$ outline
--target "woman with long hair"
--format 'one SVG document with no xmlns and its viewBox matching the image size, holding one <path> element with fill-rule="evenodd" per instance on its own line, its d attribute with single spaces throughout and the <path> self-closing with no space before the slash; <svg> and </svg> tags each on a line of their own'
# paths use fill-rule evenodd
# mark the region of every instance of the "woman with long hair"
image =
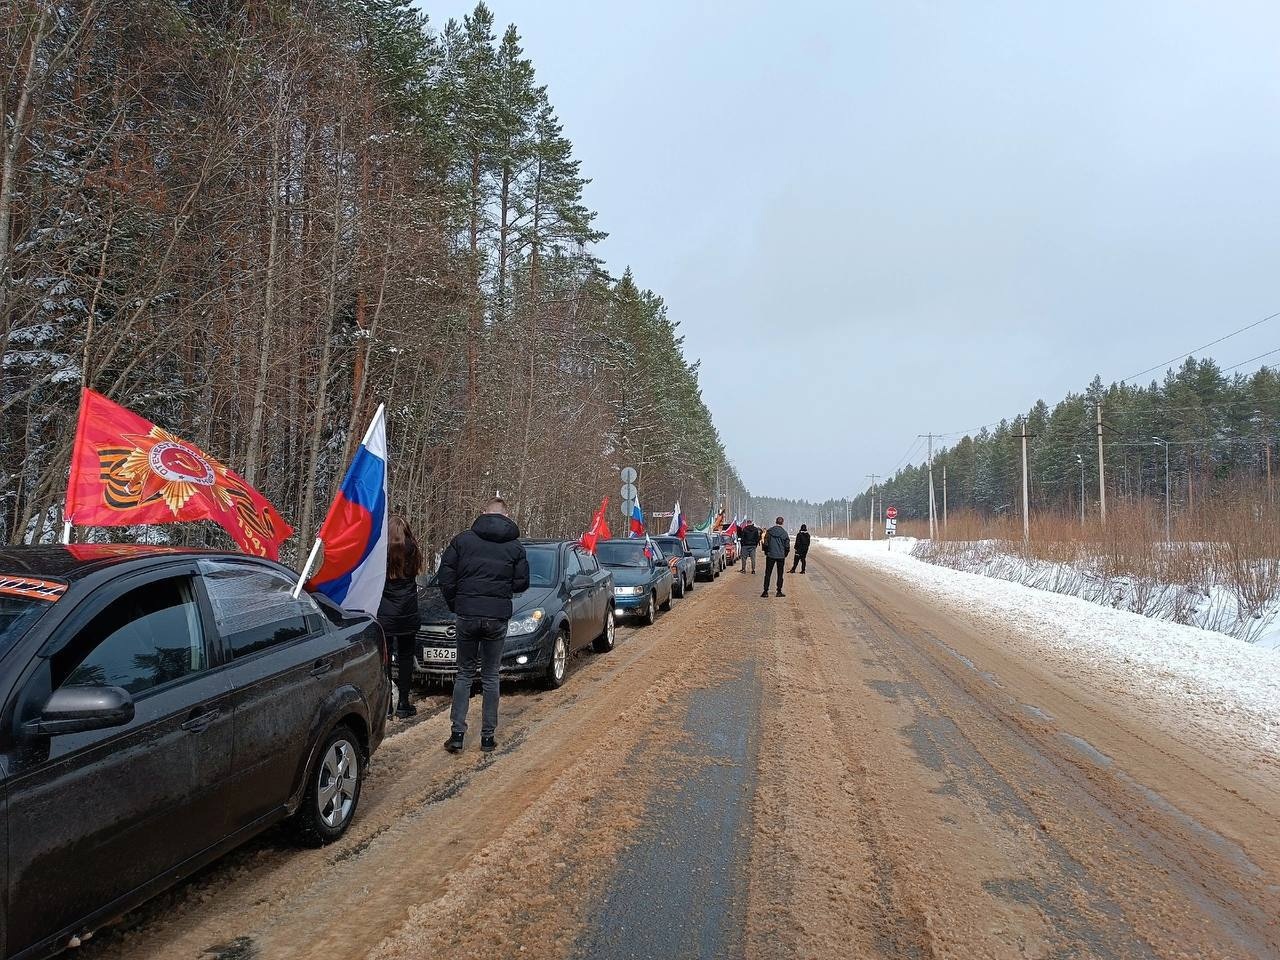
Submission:
<svg viewBox="0 0 1280 960">
<path fill-rule="evenodd" d="M 377 617 L 387 638 L 389 649 L 395 654 L 397 701 L 394 714 L 403 720 L 417 713 L 409 698 L 414 670 L 415 635 L 420 624 L 420 615 L 415 578 L 423 566 L 422 551 L 407 521 L 399 513 L 388 516 L 388 545 L 386 581 Z M 388 705 L 388 717 L 393 712 Z"/>
</svg>

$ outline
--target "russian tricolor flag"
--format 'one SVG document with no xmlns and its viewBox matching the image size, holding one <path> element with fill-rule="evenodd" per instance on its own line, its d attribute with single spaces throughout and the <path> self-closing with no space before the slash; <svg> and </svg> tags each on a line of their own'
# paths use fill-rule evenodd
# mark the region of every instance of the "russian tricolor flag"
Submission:
<svg viewBox="0 0 1280 960">
<path fill-rule="evenodd" d="M 308 589 L 322 593 L 344 608 L 376 616 L 385 585 L 387 554 L 387 455 L 384 408 L 380 405 L 362 442 L 357 451 L 319 532 L 318 539 L 325 546 L 322 566 L 308 584 Z"/>
<path fill-rule="evenodd" d="M 644 518 L 639 501 L 637 496 L 634 504 L 630 521 L 630 537 L 641 537 L 646 535 L 646 528 Z"/>
<path fill-rule="evenodd" d="M 683 539 L 687 532 L 687 525 L 681 509 L 681 504 L 677 501 L 675 505 L 671 524 L 667 535 L 677 537 Z"/>
</svg>

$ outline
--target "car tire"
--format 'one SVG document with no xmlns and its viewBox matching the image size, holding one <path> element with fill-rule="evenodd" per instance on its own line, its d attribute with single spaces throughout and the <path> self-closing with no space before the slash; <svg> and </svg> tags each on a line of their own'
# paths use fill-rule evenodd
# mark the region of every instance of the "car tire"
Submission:
<svg viewBox="0 0 1280 960">
<path fill-rule="evenodd" d="M 673 597 L 678 598 L 683 598 L 685 591 L 683 575 L 681 575 L 678 584 L 673 582 L 672 593 Z"/>
<path fill-rule="evenodd" d="M 683 589 L 683 593 L 686 594 L 694 589 L 696 581 L 696 576 L 691 580 L 686 576 L 682 575 Z"/>
<path fill-rule="evenodd" d="M 544 677 L 544 685 L 550 689 L 556 689 L 563 686 L 567 677 L 569 653 L 569 638 L 566 630 L 562 626 L 556 633 L 552 643 L 551 656 Z"/>
<path fill-rule="evenodd" d="M 656 591 L 651 591 L 644 618 L 645 625 L 652 625 L 656 622 L 658 607 Z"/>
<path fill-rule="evenodd" d="M 597 653 L 606 653 L 614 649 L 615 643 L 615 622 L 613 610 L 611 606 L 606 612 L 605 622 L 602 632 L 593 642 L 593 647 Z"/>
<path fill-rule="evenodd" d="M 358 739 L 349 726 L 339 723 L 323 742 L 310 772 L 302 803 L 295 816 L 295 826 L 300 839 L 309 845 L 320 846 L 336 841 L 343 835 L 354 819 L 362 790 L 366 759 Z"/>
<path fill-rule="evenodd" d="M 664 612 L 667 612 L 671 610 L 673 593 L 674 589 L 668 593 L 666 601 L 660 605 L 659 609 Z"/>
</svg>

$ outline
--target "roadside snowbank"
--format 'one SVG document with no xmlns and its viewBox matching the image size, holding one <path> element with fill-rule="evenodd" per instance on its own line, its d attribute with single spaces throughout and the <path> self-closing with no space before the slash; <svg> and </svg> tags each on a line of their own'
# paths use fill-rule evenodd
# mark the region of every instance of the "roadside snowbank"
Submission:
<svg viewBox="0 0 1280 960">
<path fill-rule="evenodd" d="M 1169 583 L 1147 575 L 1126 576 L 1108 573 L 1106 557 L 1082 555 L 1072 562 L 1056 562 L 1022 555 L 1005 543 L 992 540 L 964 541 L 924 541 L 911 552 L 920 560 L 956 570 L 1016 582 L 1034 588 L 1077 597 L 1097 604 L 1221 633 L 1270 649 L 1280 647 L 1280 595 L 1260 604 L 1256 601 L 1257 584 L 1250 582 L 1246 593 L 1241 593 L 1241 585 L 1209 568 L 1192 582 Z M 1179 548 L 1206 551 L 1206 544 L 1177 544 Z"/>
<path fill-rule="evenodd" d="M 1219 633 L 1147 617 L 1011 582 L 930 564 L 911 555 L 915 540 L 900 537 L 889 549 L 885 541 L 822 539 L 817 540 L 818 546 L 877 568 L 943 605 L 1025 637 L 1046 650 L 1113 669 L 1132 682 L 1181 701 L 1220 716 L 1246 720 L 1254 730 L 1273 740 L 1280 732 L 1280 655 Z"/>
</svg>

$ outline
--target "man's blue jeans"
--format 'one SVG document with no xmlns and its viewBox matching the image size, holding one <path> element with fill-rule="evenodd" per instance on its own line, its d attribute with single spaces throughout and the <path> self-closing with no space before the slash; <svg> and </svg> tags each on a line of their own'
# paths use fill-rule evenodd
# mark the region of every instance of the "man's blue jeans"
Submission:
<svg viewBox="0 0 1280 960">
<path fill-rule="evenodd" d="M 469 701 L 476 674 L 480 673 L 482 688 L 482 736 L 491 737 L 495 734 L 499 710 L 499 674 L 508 621 L 503 620 L 457 617 L 457 671 L 454 684 L 451 716 L 452 732 L 456 734 L 466 734 Z"/>
</svg>

